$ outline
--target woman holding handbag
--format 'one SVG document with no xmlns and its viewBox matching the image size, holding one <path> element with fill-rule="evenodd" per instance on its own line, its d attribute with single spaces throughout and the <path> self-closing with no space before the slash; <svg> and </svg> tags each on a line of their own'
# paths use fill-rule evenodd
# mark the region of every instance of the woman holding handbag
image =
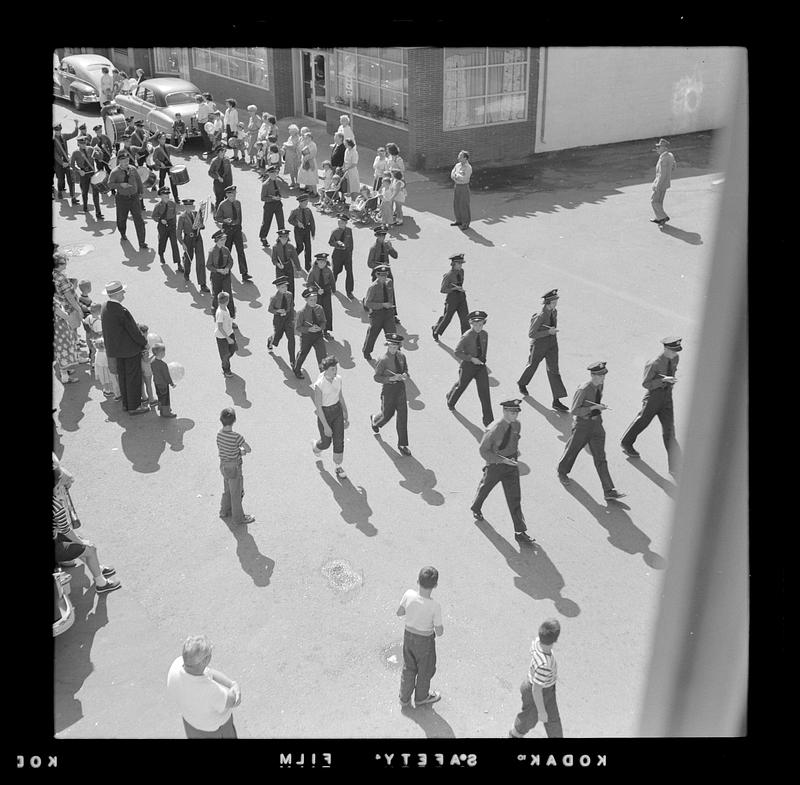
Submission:
<svg viewBox="0 0 800 785">
<path fill-rule="evenodd" d="M 77 328 L 82 324 L 82 312 L 73 288 L 66 275 L 67 256 L 59 251 L 53 254 L 53 278 L 55 290 L 53 297 L 54 321 L 54 367 L 63 385 L 79 381 L 72 375 L 79 363 Z"/>
</svg>

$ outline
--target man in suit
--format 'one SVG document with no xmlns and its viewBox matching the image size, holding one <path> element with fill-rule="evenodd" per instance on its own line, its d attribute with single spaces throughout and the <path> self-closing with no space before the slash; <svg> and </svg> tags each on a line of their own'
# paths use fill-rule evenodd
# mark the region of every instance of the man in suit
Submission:
<svg viewBox="0 0 800 785">
<path fill-rule="evenodd" d="M 69 134 L 62 134 L 62 127 L 60 123 L 53 125 L 54 147 L 54 162 L 57 179 L 57 199 L 62 200 L 65 187 L 65 178 L 69 188 L 70 198 L 73 205 L 78 206 L 79 202 L 75 195 L 74 183 L 71 170 L 70 159 L 66 142 L 79 134 L 78 119 L 74 119 L 75 129 Z"/>
<path fill-rule="evenodd" d="M 278 229 L 278 240 L 272 250 L 272 261 L 276 268 L 275 272 L 277 277 L 285 276 L 288 280 L 288 288 L 294 299 L 295 291 L 294 279 L 295 269 L 300 270 L 300 264 L 296 249 L 289 241 L 289 229 Z"/>
<path fill-rule="evenodd" d="M 353 243 L 352 229 L 347 226 L 349 219 L 347 215 L 339 215 L 337 219 L 338 223 L 337 229 L 333 230 L 329 239 L 329 245 L 334 249 L 331 257 L 334 277 L 338 281 L 338 276 L 343 270 L 346 272 L 345 289 L 348 298 L 353 299 L 354 280 L 352 267 Z"/>
<path fill-rule="evenodd" d="M 243 243 L 242 230 L 242 209 L 240 201 L 236 198 L 237 194 L 236 186 L 231 185 L 225 188 L 225 198 L 219 205 L 216 211 L 214 220 L 226 234 L 226 247 L 230 251 L 232 247 L 236 246 L 239 271 L 243 281 L 248 282 L 252 280 L 252 276 L 249 275 Z"/>
<path fill-rule="evenodd" d="M 232 166 L 225 153 L 227 148 L 221 144 L 217 144 L 214 150 L 216 156 L 212 161 L 209 167 L 208 173 L 213 181 L 213 189 L 216 201 L 215 207 L 218 207 L 225 198 L 225 189 L 233 184 L 232 171 Z"/>
<path fill-rule="evenodd" d="M 101 311 L 102 333 L 110 368 L 117 374 L 124 409 L 131 415 L 137 415 L 150 411 L 149 406 L 142 405 L 142 389 L 141 354 L 147 345 L 147 339 L 141 332 L 131 314 L 122 304 L 125 295 L 126 287 L 121 281 L 111 281 L 106 285 L 104 292 L 108 298 Z"/>
<path fill-rule="evenodd" d="M 310 271 L 312 263 L 312 252 L 311 241 L 315 234 L 315 223 L 312 211 L 307 206 L 308 194 L 302 193 L 297 196 L 298 206 L 289 214 L 288 223 L 294 227 L 295 245 L 298 254 L 304 252 L 304 264 L 306 272 Z"/>
<path fill-rule="evenodd" d="M 184 279 L 189 282 L 192 262 L 195 261 L 195 271 L 200 293 L 210 293 L 206 283 L 205 256 L 201 232 L 204 227 L 202 216 L 194 207 L 195 199 L 183 199 L 182 203 L 187 209 L 178 217 L 177 230 L 177 239 L 183 250 Z"/>
<path fill-rule="evenodd" d="M 263 203 L 263 217 L 259 236 L 264 247 L 270 247 L 267 237 L 274 216 L 277 222 L 278 230 L 284 229 L 285 223 L 279 184 L 277 179 L 278 167 L 272 165 L 267 168 L 267 178 L 262 185 L 261 194 L 261 199 Z"/>
</svg>

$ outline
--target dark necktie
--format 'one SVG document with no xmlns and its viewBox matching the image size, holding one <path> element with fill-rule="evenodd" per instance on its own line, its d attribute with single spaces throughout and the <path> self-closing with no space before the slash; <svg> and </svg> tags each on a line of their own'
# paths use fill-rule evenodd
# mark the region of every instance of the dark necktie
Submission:
<svg viewBox="0 0 800 785">
<path fill-rule="evenodd" d="M 457 281 L 456 281 L 458 286 L 462 286 L 463 284 L 463 274 L 460 270 L 457 274 Z"/>
<path fill-rule="evenodd" d="M 315 307 L 311 305 L 311 317 L 312 323 L 313 325 L 317 325 L 317 323 L 315 315 Z"/>
<path fill-rule="evenodd" d="M 288 293 L 283 293 L 282 298 L 282 303 L 281 307 L 288 312 Z"/>
<path fill-rule="evenodd" d="M 476 337 L 477 351 L 477 358 L 483 362 L 485 362 L 484 349 L 482 341 L 482 332 L 478 332 Z"/>
<path fill-rule="evenodd" d="M 596 388 L 596 398 L 595 403 L 600 403 L 602 398 L 602 385 Z"/>
<path fill-rule="evenodd" d="M 389 302 L 388 296 L 387 287 L 385 283 L 383 283 L 382 286 L 382 302 L 387 303 L 385 302 Z"/>
<path fill-rule="evenodd" d="M 232 208 L 234 220 L 234 224 L 238 224 L 239 218 L 239 214 L 237 206 L 235 201 L 233 202 L 232 203 Z"/>
</svg>

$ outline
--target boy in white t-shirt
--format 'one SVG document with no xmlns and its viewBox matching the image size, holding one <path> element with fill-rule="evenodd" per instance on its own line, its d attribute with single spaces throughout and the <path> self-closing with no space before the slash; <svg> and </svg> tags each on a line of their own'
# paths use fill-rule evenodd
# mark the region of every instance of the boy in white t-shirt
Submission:
<svg viewBox="0 0 800 785">
<path fill-rule="evenodd" d="M 405 629 L 403 650 L 404 666 L 402 671 L 399 698 L 403 708 L 409 707 L 413 691 L 415 707 L 436 702 L 442 698 L 440 692 L 429 690 L 431 680 L 436 671 L 436 657 L 435 638 L 444 634 L 440 604 L 431 598 L 431 592 L 438 584 L 438 571 L 431 566 L 421 568 L 418 579 L 419 591 L 412 589 L 406 591 L 396 612 L 397 617 L 405 617 Z"/>
</svg>

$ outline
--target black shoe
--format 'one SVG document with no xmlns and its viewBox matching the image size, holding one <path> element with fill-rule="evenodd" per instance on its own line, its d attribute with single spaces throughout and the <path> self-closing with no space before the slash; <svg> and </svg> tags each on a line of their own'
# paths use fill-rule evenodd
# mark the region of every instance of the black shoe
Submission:
<svg viewBox="0 0 800 785">
<path fill-rule="evenodd" d="M 176 268 L 178 272 L 184 273 L 185 271 L 181 263 L 178 263 Z"/>
<path fill-rule="evenodd" d="M 620 492 L 614 489 L 612 489 L 604 493 L 604 500 L 617 500 L 625 497 L 627 494 L 623 492 Z"/>
<path fill-rule="evenodd" d="M 670 217 L 668 216 L 664 218 L 659 222 L 663 225 L 670 220 Z"/>
<path fill-rule="evenodd" d="M 570 484 L 572 482 L 566 474 L 558 473 L 558 478 L 561 483 L 566 486 Z"/>
<path fill-rule="evenodd" d="M 310 271 L 310 266 L 306 266 L 305 269 L 306 273 L 309 273 Z"/>
<path fill-rule="evenodd" d="M 270 244 L 266 238 L 263 238 L 261 241 L 262 245 L 266 248 L 270 247 Z"/>
<path fill-rule="evenodd" d="M 144 243 L 140 245 L 139 250 L 141 251 L 145 251 L 150 250 L 150 247 L 145 243 Z"/>
<path fill-rule="evenodd" d="M 205 286 L 201 286 L 199 290 L 200 292 L 205 294 L 210 293 L 210 289 L 209 288 Z"/>
<path fill-rule="evenodd" d="M 304 378 L 304 374 L 301 372 L 294 372 L 295 377 L 299 379 L 303 379 Z"/>
<path fill-rule="evenodd" d="M 477 521 L 481 521 L 485 520 L 480 510 L 475 510 L 471 508 L 472 513 L 475 520 Z"/>
<path fill-rule="evenodd" d="M 273 338 L 274 337 L 270 336 L 267 341 L 267 347 L 269 352 L 272 353 L 273 351 Z"/>
<path fill-rule="evenodd" d="M 436 331 L 436 326 L 431 326 L 433 340 L 437 343 L 439 342 L 439 337 Z"/>
<path fill-rule="evenodd" d="M 526 532 L 516 532 L 514 536 L 516 540 L 522 544 L 531 546 L 535 546 L 536 542 L 535 539 L 531 538 Z"/>
<path fill-rule="evenodd" d="M 104 220 L 105 216 L 101 213 L 96 213 L 96 220 Z"/>
<path fill-rule="evenodd" d="M 236 322 L 232 322 L 232 329 L 237 330 L 238 330 L 238 326 Z"/>
<path fill-rule="evenodd" d="M 624 454 L 629 457 L 640 457 L 640 453 L 633 448 L 634 447 L 629 447 L 625 444 L 621 444 L 621 448 Z"/>
<path fill-rule="evenodd" d="M 552 408 L 557 411 L 562 412 L 568 412 L 569 408 L 556 399 L 554 399 L 552 404 Z"/>
<path fill-rule="evenodd" d="M 127 241 L 127 237 L 125 234 L 121 234 L 120 237 L 120 241 L 123 242 Z"/>
<path fill-rule="evenodd" d="M 401 324 L 401 323 L 400 319 L 396 316 L 395 315 L 395 320 L 396 324 Z"/>
<path fill-rule="evenodd" d="M 331 333 L 326 331 L 327 332 L 323 332 L 323 339 L 327 341 L 331 341 L 335 340 Z"/>
<path fill-rule="evenodd" d="M 398 451 L 402 454 L 406 456 L 410 456 L 411 452 L 408 446 L 404 445 L 398 445 Z"/>
<path fill-rule="evenodd" d="M 163 266 L 167 266 L 167 263 L 164 257 L 160 257 L 160 264 Z M 141 246 L 140 249 L 141 251 Z"/>
<path fill-rule="evenodd" d="M 368 362 L 372 362 L 373 359 L 369 353 L 365 352 L 362 352 L 363 356 Z"/>
<path fill-rule="evenodd" d="M 462 225 L 458 222 L 454 222 L 449 225 L 451 226 L 456 226 L 460 227 Z"/>
<path fill-rule="evenodd" d="M 242 274 L 242 281 L 250 283 L 253 279 L 253 277 L 248 274 L 244 274 L 243 276 Z"/>
<path fill-rule="evenodd" d="M 661 223 L 661 219 L 650 219 L 650 222 L 654 223 L 659 224 Z"/>
<path fill-rule="evenodd" d="M 379 433 L 379 429 L 374 423 L 372 415 L 370 415 L 370 426 L 373 432 L 373 433 L 377 434 Z"/>
<path fill-rule="evenodd" d="M 80 204 L 79 200 L 74 197 L 71 197 L 71 202 L 73 206 L 80 206 Z"/>
<path fill-rule="evenodd" d="M 529 394 L 528 390 L 526 386 L 520 383 L 518 383 L 518 388 L 520 393 L 524 396 L 528 396 Z"/>
<path fill-rule="evenodd" d="M 353 293 L 351 292 L 347 292 L 346 294 L 347 298 L 351 300 L 355 299 L 355 297 Z"/>
</svg>

